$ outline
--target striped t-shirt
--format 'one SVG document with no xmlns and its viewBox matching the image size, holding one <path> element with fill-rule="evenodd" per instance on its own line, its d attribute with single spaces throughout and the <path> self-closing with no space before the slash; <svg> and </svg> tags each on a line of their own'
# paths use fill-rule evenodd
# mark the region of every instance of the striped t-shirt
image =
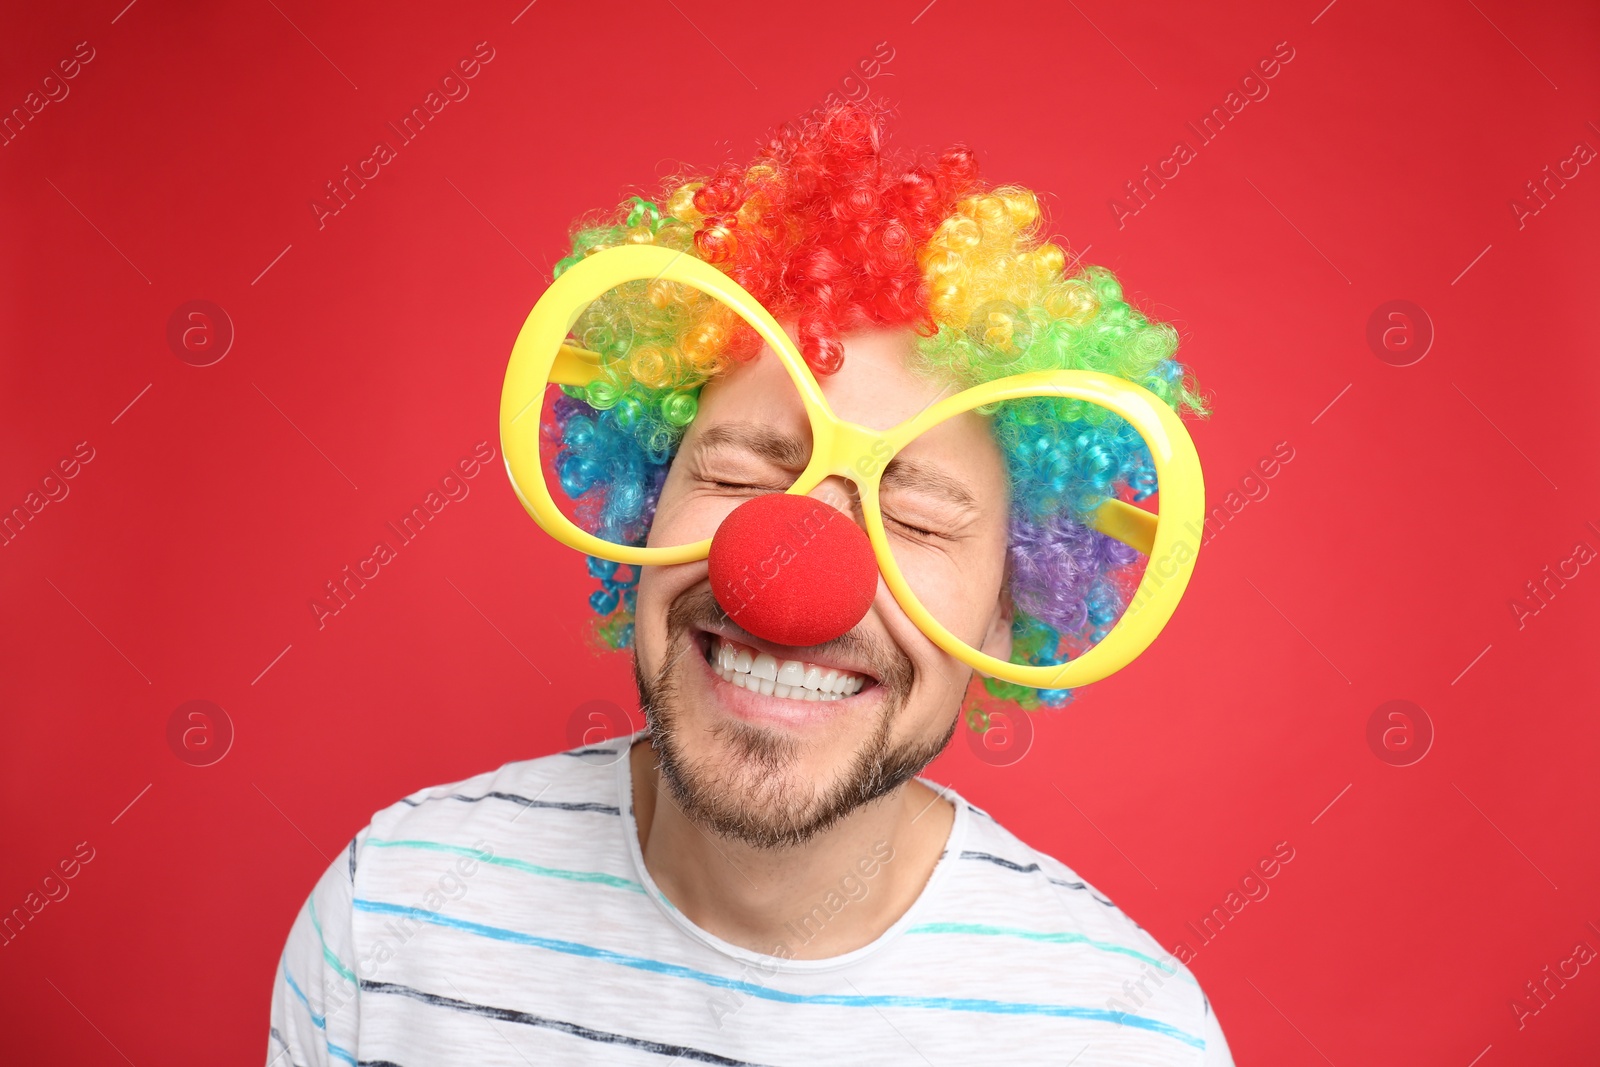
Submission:
<svg viewBox="0 0 1600 1067">
<path fill-rule="evenodd" d="M 956 813 L 945 849 L 914 905 L 874 942 L 841 956 L 797 960 L 736 947 L 691 923 L 657 888 L 645 866 L 634 821 L 628 749 L 643 733 L 550 756 L 512 763 L 460 782 L 419 791 L 377 814 L 319 880 L 292 925 L 276 976 L 267 1062 L 275 1067 L 338 1065 L 517 1067 L 548 1064 L 685 1065 L 1055 1065 L 1077 1067 L 1231 1067 L 1232 1059 L 1215 1016 L 1192 974 L 1133 921 L 1065 865 L 1030 848 L 953 790 L 919 779 L 953 803 Z M 788 928 L 799 944 L 866 891 L 892 853 L 881 849 Z"/>
</svg>

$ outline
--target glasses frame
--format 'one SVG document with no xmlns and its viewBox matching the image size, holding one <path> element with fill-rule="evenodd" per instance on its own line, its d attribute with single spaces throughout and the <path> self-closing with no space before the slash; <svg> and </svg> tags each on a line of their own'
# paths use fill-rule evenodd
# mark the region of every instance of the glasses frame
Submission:
<svg viewBox="0 0 1600 1067">
<path fill-rule="evenodd" d="M 1204 521 L 1204 477 L 1192 439 L 1177 414 L 1155 394 L 1123 378 L 1088 370 L 1035 371 L 986 382 L 934 403 L 914 417 L 883 431 L 840 419 L 829 406 L 808 364 L 776 320 L 751 294 L 715 267 L 683 252 L 642 243 L 595 251 L 562 273 L 535 303 L 518 334 L 508 363 L 500 405 L 502 454 L 516 495 L 536 523 L 557 540 L 588 555 L 635 566 L 675 565 L 707 559 L 712 539 L 671 547 L 623 546 L 604 541 L 568 520 L 552 499 L 540 459 L 539 418 L 548 385 L 584 386 L 603 375 L 601 355 L 566 343 L 570 329 L 592 300 L 618 285 L 639 280 L 664 280 L 689 285 L 732 309 L 759 334 L 784 365 L 804 405 L 813 437 L 811 460 L 786 493 L 807 495 L 828 476 L 842 476 L 858 488 L 866 530 L 888 589 L 913 623 L 941 649 L 983 674 L 1033 688 L 1073 688 L 1101 680 L 1128 664 L 1148 647 L 1171 618 L 1193 572 Z M 1088 525 L 1148 556 L 1145 573 L 1120 620 L 1095 646 L 1064 665 L 1020 665 L 988 655 L 958 639 L 924 608 L 898 567 L 884 527 L 878 493 L 880 475 L 893 457 L 919 434 L 953 416 L 987 404 L 1049 394 L 1095 403 L 1121 416 L 1140 434 L 1149 450 L 1159 480 L 1159 515 L 1112 497 L 1096 510 Z"/>
</svg>

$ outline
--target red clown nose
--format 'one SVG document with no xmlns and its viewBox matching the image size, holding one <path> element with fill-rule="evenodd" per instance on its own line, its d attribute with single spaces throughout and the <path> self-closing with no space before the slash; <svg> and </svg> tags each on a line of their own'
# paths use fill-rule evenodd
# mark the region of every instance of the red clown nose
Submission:
<svg viewBox="0 0 1600 1067">
<path fill-rule="evenodd" d="M 790 493 L 769 493 L 751 499 L 730 512 L 713 535 L 708 562 L 712 594 L 732 620 L 757 637 L 786 646 L 810 646 L 834 640 L 862 620 L 875 596 L 878 572 L 875 555 L 867 535 L 848 515 L 814 498 Z"/>
</svg>

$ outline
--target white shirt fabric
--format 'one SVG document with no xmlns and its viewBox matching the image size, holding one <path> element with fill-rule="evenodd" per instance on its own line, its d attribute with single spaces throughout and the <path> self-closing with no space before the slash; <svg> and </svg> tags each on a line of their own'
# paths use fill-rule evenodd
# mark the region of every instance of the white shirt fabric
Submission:
<svg viewBox="0 0 1600 1067">
<path fill-rule="evenodd" d="M 275 980 L 267 1061 L 272 1067 L 411 1067 L 599 1064 L 662 1067 L 672 1064 L 770 1065 L 867 1064 L 1113 1067 L 1232 1067 L 1232 1057 L 1209 1003 L 1189 970 L 1069 867 L 1027 846 L 950 788 L 919 779 L 954 803 L 956 817 L 945 849 L 915 904 L 876 941 L 844 955 L 804 961 L 751 951 L 721 940 L 692 923 L 659 892 L 644 864 L 634 820 L 628 749 L 644 732 L 551 756 L 516 762 L 463 781 L 420 791 L 377 813 L 319 880 L 292 925 Z M 882 842 L 838 877 L 837 888 L 785 924 L 787 952 L 797 951 L 830 921 L 870 893 L 894 851 Z"/>
</svg>

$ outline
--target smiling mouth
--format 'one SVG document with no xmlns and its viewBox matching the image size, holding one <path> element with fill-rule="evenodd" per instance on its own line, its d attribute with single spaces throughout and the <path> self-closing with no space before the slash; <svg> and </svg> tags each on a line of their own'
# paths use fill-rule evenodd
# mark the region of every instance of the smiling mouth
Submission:
<svg viewBox="0 0 1600 1067">
<path fill-rule="evenodd" d="M 766 695 L 798 702 L 829 702 L 845 699 L 877 684 L 872 676 L 802 660 L 780 658 L 770 653 L 708 631 L 703 631 L 697 636 L 701 652 L 713 673 L 733 685 Z"/>
</svg>

